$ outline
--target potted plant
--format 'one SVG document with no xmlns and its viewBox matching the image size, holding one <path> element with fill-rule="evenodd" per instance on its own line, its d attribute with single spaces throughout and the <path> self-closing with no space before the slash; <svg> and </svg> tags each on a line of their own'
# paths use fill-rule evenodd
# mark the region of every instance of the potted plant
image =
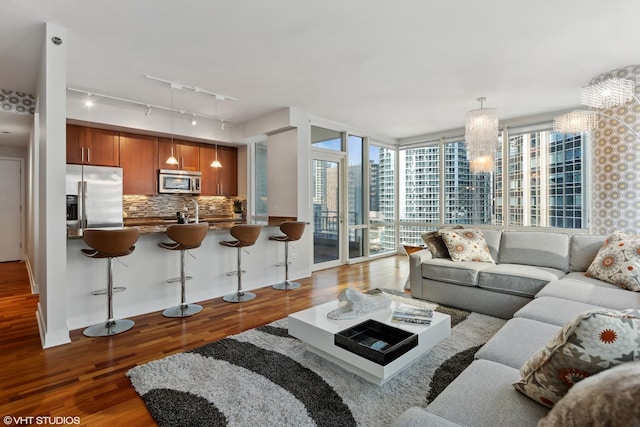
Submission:
<svg viewBox="0 0 640 427">
<path fill-rule="evenodd" d="M 236 217 L 237 218 L 241 218 L 243 209 L 242 202 L 239 200 L 234 200 L 233 203 L 233 211 Z"/>
</svg>

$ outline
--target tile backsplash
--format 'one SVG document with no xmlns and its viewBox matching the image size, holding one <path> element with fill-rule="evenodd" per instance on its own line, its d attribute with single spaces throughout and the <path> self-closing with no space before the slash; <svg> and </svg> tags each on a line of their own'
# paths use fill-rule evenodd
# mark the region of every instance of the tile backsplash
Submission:
<svg viewBox="0 0 640 427">
<path fill-rule="evenodd" d="M 175 217 L 177 211 L 182 211 L 186 203 L 191 199 L 195 199 L 199 206 L 199 213 L 200 217 L 214 216 L 233 216 L 233 201 L 237 199 L 242 200 L 244 207 L 246 199 L 241 197 L 209 196 L 195 196 L 184 194 L 160 194 L 155 196 L 137 195 L 123 195 L 123 212 L 124 218 L 167 217 Z M 191 206 L 189 211 L 194 212 Z"/>
</svg>

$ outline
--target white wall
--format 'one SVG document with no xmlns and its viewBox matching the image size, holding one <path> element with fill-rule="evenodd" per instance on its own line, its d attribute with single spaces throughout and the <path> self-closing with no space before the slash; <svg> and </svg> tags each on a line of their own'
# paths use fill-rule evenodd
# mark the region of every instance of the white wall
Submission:
<svg viewBox="0 0 640 427">
<path fill-rule="evenodd" d="M 267 153 L 268 199 L 268 216 L 293 217 L 298 217 L 298 149 L 297 145 L 298 132 L 297 128 L 267 136 Z"/>
<path fill-rule="evenodd" d="M 66 266 L 66 252 L 60 249 L 66 246 L 65 213 L 66 135 L 66 56 L 67 33 L 65 29 L 46 23 L 42 59 L 39 73 L 37 95 L 39 136 L 35 141 L 39 163 L 38 177 L 34 181 L 39 186 L 38 202 L 39 206 L 34 219 L 38 228 L 39 240 L 36 248 L 38 261 L 37 265 L 40 294 L 37 315 L 43 348 L 70 342 L 66 314 L 66 285 L 67 281 Z M 63 40 L 62 45 L 56 45 L 50 40 L 55 36 Z"/>
</svg>

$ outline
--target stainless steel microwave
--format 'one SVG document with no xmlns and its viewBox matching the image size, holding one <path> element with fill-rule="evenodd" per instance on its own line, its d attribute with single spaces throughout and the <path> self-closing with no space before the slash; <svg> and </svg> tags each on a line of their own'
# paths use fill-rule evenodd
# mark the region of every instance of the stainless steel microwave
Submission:
<svg viewBox="0 0 640 427">
<path fill-rule="evenodd" d="M 201 193 L 201 172 L 197 172 L 176 170 L 164 170 L 159 170 L 158 189 L 158 193 L 176 193 L 199 194 Z"/>
</svg>

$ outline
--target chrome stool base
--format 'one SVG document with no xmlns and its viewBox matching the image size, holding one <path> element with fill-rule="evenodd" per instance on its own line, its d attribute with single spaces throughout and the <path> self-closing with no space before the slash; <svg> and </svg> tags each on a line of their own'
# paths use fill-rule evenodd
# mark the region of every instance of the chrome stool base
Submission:
<svg viewBox="0 0 640 427">
<path fill-rule="evenodd" d="M 301 287 L 301 285 L 300 284 L 295 282 L 286 281 L 284 282 L 278 283 L 273 285 L 272 288 L 279 290 L 286 290 L 297 289 Z"/>
<path fill-rule="evenodd" d="M 110 320 L 104 323 L 97 324 L 89 327 L 84 330 L 83 334 L 88 337 L 99 337 L 110 336 L 118 334 L 132 329 L 136 322 L 128 319 L 120 319 L 118 320 Z"/>
<path fill-rule="evenodd" d="M 171 318 L 175 318 L 186 317 L 194 315 L 202 311 L 203 307 L 199 305 L 195 304 L 180 304 L 180 305 L 165 309 L 162 313 L 163 316 Z"/>
<path fill-rule="evenodd" d="M 224 301 L 229 302 L 236 303 L 248 301 L 252 300 L 256 298 L 256 294 L 249 292 L 234 292 L 234 293 L 226 295 L 223 298 Z"/>
</svg>

